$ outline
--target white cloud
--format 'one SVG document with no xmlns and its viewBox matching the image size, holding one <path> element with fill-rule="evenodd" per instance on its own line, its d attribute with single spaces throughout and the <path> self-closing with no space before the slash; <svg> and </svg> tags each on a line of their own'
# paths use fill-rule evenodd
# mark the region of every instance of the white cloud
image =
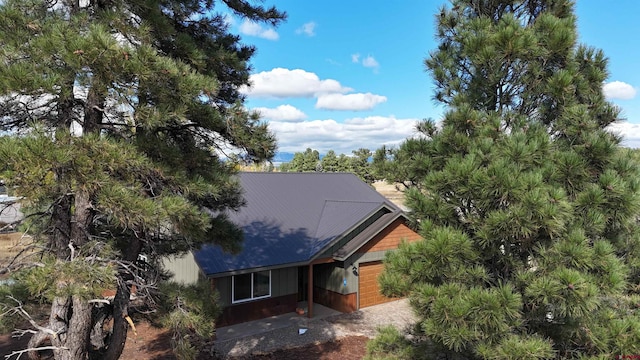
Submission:
<svg viewBox="0 0 640 360">
<path fill-rule="evenodd" d="M 311 36 L 315 36 L 315 27 L 318 25 L 314 22 L 309 22 L 304 24 L 299 28 L 294 31 L 298 34 L 304 34 L 311 37 Z"/>
<path fill-rule="evenodd" d="M 317 97 L 316 108 L 331 110 L 344 110 L 359 111 L 372 109 L 374 107 L 378 104 L 385 102 L 388 99 L 384 96 L 369 93 L 343 94 L 338 94 L 335 93 L 331 94 L 323 94 Z"/>
<path fill-rule="evenodd" d="M 636 124 L 630 123 L 626 121 L 622 121 L 611 124 L 607 128 L 614 133 L 623 136 L 622 145 L 627 147 L 636 148 L 640 148 L 640 124 Z"/>
<path fill-rule="evenodd" d="M 281 105 L 275 108 L 260 107 L 252 109 L 260 113 L 263 118 L 274 121 L 289 122 L 298 122 L 303 120 L 306 118 L 306 114 L 300 110 L 293 106 L 288 104 L 286 105 Z"/>
<path fill-rule="evenodd" d="M 358 53 L 356 53 L 351 55 L 351 59 L 353 63 L 357 63 L 367 68 L 370 68 L 374 70 L 374 72 L 377 72 L 380 66 L 379 62 L 371 55 L 369 55 L 362 59 L 360 57 L 362 56 Z"/>
<path fill-rule="evenodd" d="M 275 98 L 298 97 L 310 97 L 328 93 L 344 93 L 354 90 L 350 88 L 342 86 L 338 81 L 331 79 L 320 80 L 318 76 L 314 73 L 299 69 L 292 70 L 283 68 L 275 68 L 269 71 L 264 71 L 250 76 L 251 88 L 244 87 L 240 91 L 252 97 L 268 97 Z"/>
<path fill-rule="evenodd" d="M 325 61 L 332 65 L 336 66 L 340 66 L 343 65 L 338 62 L 330 58 L 326 58 L 328 59 L 325 59 Z"/>
<path fill-rule="evenodd" d="M 373 68 L 378 68 L 379 66 L 379 64 L 373 56 L 370 55 L 368 56 L 362 60 L 362 64 L 364 67 Z"/>
<path fill-rule="evenodd" d="M 332 119 L 307 121 L 295 123 L 287 122 L 270 122 L 270 127 L 275 133 L 278 139 L 280 152 L 298 152 L 308 148 L 316 149 L 321 153 L 325 153 L 329 150 L 333 150 L 338 153 L 351 154 L 351 151 L 360 148 L 367 148 L 373 151 L 383 145 L 396 146 L 406 139 L 416 134 L 415 127 L 419 119 L 398 119 L 394 117 L 373 116 L 362 118 L 353 118 L 340 123 Z"/>
<path fill-rule="evenodd" d="M 605 83 L 603 86 L 603 91 L 607 99 L 613 99 L 626 100 L 633 99 L 636 95 L 637 91 L 634 87 L 629 84 L 619 81 L 612 81 L 614 82 Z"/>
<path fill-rule="evenodd" d="M 244 20 L 240 26 L 239 29 L 240 32 L 245 35 L 254 36 L 270 40 L 277 40 L 279 37 L 278 33 L 274 30 L 270 28 L 264 28 L 259 24 L 255 22 L 248 20 Z"/>
</svg>

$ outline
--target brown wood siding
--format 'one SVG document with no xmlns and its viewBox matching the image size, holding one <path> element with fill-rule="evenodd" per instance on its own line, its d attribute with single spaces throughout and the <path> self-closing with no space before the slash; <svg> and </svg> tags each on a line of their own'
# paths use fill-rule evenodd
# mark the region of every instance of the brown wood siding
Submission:
<svg viewBox="0 0 640 360">
<path fill-rule="evenodd" d="M 336 292 L 318 287 L 314 287 L 314 302 L 331 308 L 341 312 L 352 312 L 357 310 L 357 293 L 343 294 L 345 295 Z"/>
<path fill-rule="evenodd" d="M 279 315 L 295 311 L 297 304 L 297 293 L 288 295 L 247 302 L 226 307 L 221 315 L 216 322 L 217 327 L 221 327 L 240 323 L 264 318 L 272 316 Z"/>
<path fill-rule="evenodd" d="M 398 298 L 388 298 L 381 294 L 378 279 L 384 268 L 383 262 L 379 261 L 366 263 L 361 263 L 359 267 L 359 293 L 360 297 L 359 304 L 359 308 L 362 308 L 396 300 Z"/>
<path fill-rule="evenodd" d="M 383 230 L 379 233 L 359 250 L 356 252 L 361 253 L 366 253 L 371 252 L 392 250 L 396 249 L 403 239 L 404 240 L 410 242 L 414 242 L 421 239 L 420 235 L 408 227 L 403 219 L 397 219 Z"/>
</svg>

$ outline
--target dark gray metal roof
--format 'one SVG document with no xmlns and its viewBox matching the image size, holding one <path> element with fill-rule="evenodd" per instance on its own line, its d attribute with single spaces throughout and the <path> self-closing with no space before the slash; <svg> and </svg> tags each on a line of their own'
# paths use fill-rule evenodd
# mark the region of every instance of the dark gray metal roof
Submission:
<svg viewBox="0 0 640 360">
<path fill-rule="evenodd" d="M 210 275 L 260 268 L 275 267 L 279 265 L 307 262 L 353 228 L 384 206 L 393 212 L 400 210 L 371 187 L 352 174 L 344 173 L 251 173 L 239 173 L 240 182 L 243 188 L 243 194 L 247 204 L 237 212 L 230 212 L 228 218 L 244 230 L 243 250 L 238 255 L 231 255 L 223 252 L 218 246 L 208 244 L 194 254 L 197 262 L 204 273 Z"/>
</svg>

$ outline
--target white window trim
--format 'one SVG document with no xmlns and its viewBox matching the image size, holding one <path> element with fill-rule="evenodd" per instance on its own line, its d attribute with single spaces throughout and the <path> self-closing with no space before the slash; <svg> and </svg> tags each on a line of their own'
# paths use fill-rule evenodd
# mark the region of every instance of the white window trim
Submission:
<svg viewBox="0 0 640 360">
<path fill-rule="evenodd" d="M 254 287 L 254 276 L 255 272 L 250 273 L 251 275 L 251 295 L 252 297 L 238 300 L 235 300 L 235 275 L 232 275 L 231 283 L 232 287 L 232 291 L 231 295 L 232 299 L 232 304 L 237 304 L 271 297 L 272 289 L 272 273 L 269 269 L 269 293 L 266 295 L 257 297 L 253 297 Z M 258 273 L 262 271 L 257 271 Z"/>
</svg>

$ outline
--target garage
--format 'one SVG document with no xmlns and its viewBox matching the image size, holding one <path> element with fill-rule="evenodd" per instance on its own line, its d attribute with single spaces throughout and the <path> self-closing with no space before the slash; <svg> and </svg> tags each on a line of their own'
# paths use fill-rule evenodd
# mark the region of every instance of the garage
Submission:
<svg viewBox="0 0 640 360">
<path fill-rule="evenodd" d="M 396 300 L 395 298 L 389 298 L 384 296 L 380 293 L 380 289 L 377 278 L 382 273 L 384 266 L 381 261 L 374 261 L 376 262 L 361 263 L 359 267 L 359 308 L 362 308 Z"/>
</svg>

